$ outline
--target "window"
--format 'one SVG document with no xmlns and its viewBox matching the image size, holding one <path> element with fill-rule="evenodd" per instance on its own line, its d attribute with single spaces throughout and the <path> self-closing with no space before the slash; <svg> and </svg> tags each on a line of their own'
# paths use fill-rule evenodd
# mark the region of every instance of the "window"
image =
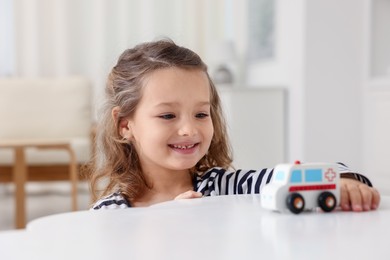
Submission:
<svg viewBox="0 0 390 260">
<path fill-rule="evenodd" d="M 250 54 L 247 58 L 252 61 L 263 60 L 267 60 L 273 58 L 275 54 L 275 0 L 250 0 L 248 4 L 249 28 L 249 38 L 248 49 Z"/>
<path fill-rule="evenodd" d="M 1 62 L 0 63 L 0 76 L 9 76 L 14 74 L 14 56 L 13 58 L 14 53 L 13 20 L 13 9 L 12 0 L 0 0 L 0 58 Z"/>
<path fill-rule="evenodd" d="M 320 169 L 307 169 L 309 170 L 305 170 L 305 182 L 321 182 L 322 180 L 322 170 Z"/>
<path fill-rule="evenodd" d="M 276 172 L 275 177 L 275 181 L 279 182 L 283 182 L 285 178 L 285 172 L 281 171 L 277 171 L 279 172 Z"/>
<path fill-rule="evenodd" d="M 291 175 L 291 179 L 290 182 L 293 183 L 301 183 L 302 181 L 302 171 L 300 170 L 293 170 Z"/>
</svg>

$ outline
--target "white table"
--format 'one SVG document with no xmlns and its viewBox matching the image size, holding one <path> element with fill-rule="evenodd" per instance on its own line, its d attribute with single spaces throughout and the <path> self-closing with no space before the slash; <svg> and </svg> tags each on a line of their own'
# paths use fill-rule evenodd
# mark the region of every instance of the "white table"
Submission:
<svg viewBox="0 0 390 260">
<path fill-rule="evenodd" d="M 332 213 L 304 212 L 299 215 L 283 214 L 267 211 L 261 208 L 259 196 L 239 195 L 241 196 L 225 196 L 167 202 L 147 208 L 136 208 L 121 210 L 95 211 L 83 211 L 54 215 L 35 220 L 28 224 L 26 231 L 0 233 L 0 259 L 155 259 L 317 259 L 390 259 L 390 197 L 382 197 L 380 208 L 375 211 L 359 213 L 337 211 Z"/>
</svg>

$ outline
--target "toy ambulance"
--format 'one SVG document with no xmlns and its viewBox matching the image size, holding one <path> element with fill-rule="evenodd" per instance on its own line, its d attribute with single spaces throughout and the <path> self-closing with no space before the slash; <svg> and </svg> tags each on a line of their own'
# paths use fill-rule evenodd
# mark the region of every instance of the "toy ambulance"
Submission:
<svg viewBox="0 0 390 260">
<path fill-rule="evenodd" d="M 264 208 L 282 212 L 289 210 L 293 213 L 298 214 L 305 210 L 313 209 L 319 207 L 325 212 L 330 212 L 336 207 L 340 197 L 338 164 L 318 163 L 306 163 L 302 164 L 298 161 L 294 164 L 280 164 L 275 167 L 272 178 L 269 184 L 265 185 L 261 193 L 261 203 Z"/>
</svg>

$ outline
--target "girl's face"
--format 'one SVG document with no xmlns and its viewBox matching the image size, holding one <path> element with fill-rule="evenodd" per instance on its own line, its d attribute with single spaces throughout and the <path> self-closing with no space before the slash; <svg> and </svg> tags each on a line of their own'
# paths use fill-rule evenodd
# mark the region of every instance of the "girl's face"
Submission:
<svg viewBox="0 0 390 260">
<path fill-rule="evenodd" d="M 210 90 L 208 78 L 205 73 L 199 70 L 186 70 L 178 68 L 169 68 L 156 71 L 146 78 L 142 98 L 132 119 L 128 119 L 124 136 L 133 142 L 141 162 L 142 167 L 145 172 L 152 172 L 164 170 L 187 170 L 193 167 L 208 151 L 214 132 L 212 120 L 210 114 Z"/>
</svg>

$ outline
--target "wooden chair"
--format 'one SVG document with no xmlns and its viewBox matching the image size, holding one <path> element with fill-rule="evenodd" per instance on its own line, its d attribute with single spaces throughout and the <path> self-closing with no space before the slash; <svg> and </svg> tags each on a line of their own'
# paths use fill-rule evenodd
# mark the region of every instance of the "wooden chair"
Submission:
<svg viewBox="0 0 390 260">
<path fill-rule="evenodd" d="M 89 159 L 91 148 L 91 90 L 89 82 L 85 78 L 74 77 L 70 78 L 36 79 L 0 79 L 0 182 L 15 182 L 15 195 L 16 209 L 15 220 L 17 228 L 23 228 L 26 222 L 25 211 L 25 182 L 34 180 L 47 181 L 68 179 L 71 183 L 72 197 L 72 209 L 77 211 L 77 186 L 79 177 L 78 170 L 80 166 Z"/>
</svg>

